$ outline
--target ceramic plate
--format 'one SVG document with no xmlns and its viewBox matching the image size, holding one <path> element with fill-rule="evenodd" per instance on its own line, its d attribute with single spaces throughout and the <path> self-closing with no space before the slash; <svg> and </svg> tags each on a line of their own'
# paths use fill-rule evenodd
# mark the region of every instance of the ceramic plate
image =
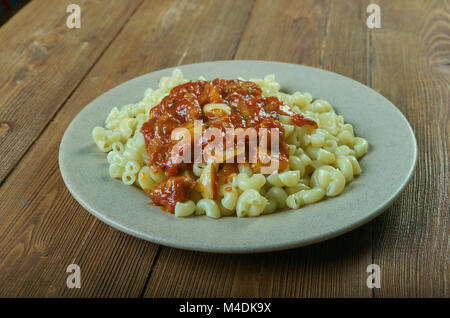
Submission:
<svg viewBox="0 0 450 318">
<path fill-rule="evenodd" d="M 90 103 L 76 116 L 67 129 L 61 143 L 59 157 L 60 169 L 65 183 L 76 200 L 86 209 L 102 221 L 123 232 L 156 243 L 189 250 L 230 253 L 246 253 L 279 250 L 308 245 L 340 235 L 372 220 L 391 204 L 408 182 L 414 169 L 417 153 L 416 141 L 409 123 L 397 108 L 380 94 L 356 81 L 334 73 L 310 67 L 275 62 L 255 61 L 219 61 L 180 66 L 186 78 L 195 80 L 202 75 L 208 79 L 219 78 L 232 79 L 240 76 L 244 78 L 261 77 L 273 73 L 284 91 L 291 93 L 297 90 L 311 93 L 313 97 L 328 100 L 337 112 L 345 117 L 345 121 L 353 125 L 356 135 L 363 137 L 370 143 L 369 151 L 360 161 L 363 173 L 346 186 L 342 195 L 294 210 L 288 210 L 269 215 L 252 218 L 225 217 L 218 219 L 211 219 L 205 216 L 179 218 L 150 205 L 148 196 L 138 188 L 123 185 L 122 181 L 109 178 L 106 155 L 98 150 L 92 140 L 91 132 L 94 127 L 101 126 L 112 108 L 140 101 L 147 87 L 156 88 L 160 77 L 170 75 L 173 69 L 166 69 L 141 76 L 113 88 Z"/>
</svg>

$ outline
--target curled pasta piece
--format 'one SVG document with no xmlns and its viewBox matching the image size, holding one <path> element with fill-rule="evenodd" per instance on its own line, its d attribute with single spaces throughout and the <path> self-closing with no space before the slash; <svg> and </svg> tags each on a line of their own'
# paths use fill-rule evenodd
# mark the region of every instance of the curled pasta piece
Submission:
<svg viewBox="0 0 450 318">
<path fill-rule="evenodd" d="M 118 116 L 119 118 L 123 118 L 133 116 L 134 105 L 132 104 L 129 104 L 125 105 L 121 108 L 119 113 Z"/>
<path fill-rule="evenodd" d="M 175 216 L 180 217 L 184 217 L 192 215 L 196 210 L 196 204 L 191 200 L 189 200 L 185 202 L 178 202 L 176 203 L 174 212 Z"/>
<path fill-rule="evenodd" d="M 92 132 L 92 135 L 94 142 L 101 140 L 102 140 L 106 139 L 107 133 L 106 135 L 106 130 L 102 127 L 95 127 Z"/>
<path fill-rule="evenodd" d="M 250 177 L 254 174 L 252 169 L 247 165 L 243 164 L 239 164 L 238 167 L 238 169 L 240 173 L 244 173 L 248 176 Z"/>
<path fill-rule="evenodd" d="M 327 139 L 325 142 L 323 149 L 324 149 L 330 152 L 335 152 L 338 146 L 337 141 L 333 139 Z"/>
<path fill-rule="evenodd" d="M 110 152 L 112 148 L 111 147 L 111 143 L 109 141 L 105 140 L 99 140 L 95 142 L 99 150 L 106 153 L 106 152 Z"/>
<path fill-rule="evenodd" d="M 300 194 L 305 205 L 306 204 L 310 204 L 315 203 L 319 201 L 325 196 L 325 192 L 324 189 L 318 187 L 307 190 L 303 190 L 299 192 L 302 194 Z"/>
<path fill-rule="evenodd" d="M 118 153 L 123 153 L 124 149 L 124 144 L 119 141 L 114 142 L 111 146 L 113 152 L 114 151 Z"/>
<path fill-rule="evenodd" d="M 348 156 L 347 158 L 349 159 L 352 165 L 354 175 L 361 175 L 359 174 L 363 171 L 362 170 L 357 159 L 353 156 Z"/>
<path fill-rule="evenodd" d="M 350 160 L 347 156 L 339 155 L 336 160 L 336 164 L 337 168 L 341 171 L 345 178 L 346 182 L 347 183 L 353 180 L 354 174 L 353 170 L 353 166 Z"/>
<path fill-rule="evenodd" d="M 107 160 L 109 164 L 113 164 L 114 163 L 113 158 L 113 156 L 118 152 L 116 152 L 113 150 L 112 150 L 108 153 L 107 158 Z"/>
<path fill-rule="evenodd" d="M 299 180 L 301 176 L 299 171 L 291 170 L 293 171 L 289 171 L 283 172 L 278 174 L 280 180 L 284 186 L 292 186 L 296 184 Z"/>
<path fill-rule="evenodd" d="M 298 184 L 292 187 L 286 187 L 286 189 L 285 190 L 288 195 L 299 192 L 303 190 L 309 190 L 310 188 L 309 186 L 302 182 L 299 182 Z"/>
<path fill-rule="evenodd" d="M 288 171 L 280 173 L 273 173 L 267 177 L 268 182 L 273 185 L 277 187 L 289 186 L 293 186 L 297 184 L 301 176 L 300 171 L 296 170 L 290 170 L 292 171 Z"/>
<path fill-rule="evenodd" d="M 203 112 L 208 116 L 212 116 L 217 117 L 231 114 L 231 108 L 227 104 L 221 103 L 210 103 L 203 106 Z"/>
<path fill-rule="evenodd" d="M 199 179 L 198 180 L 198 185 L 203 198 L 214 200 L 215 199 L 217 194 L 216 173 L 216 164 L 214 163 L 209 163 L 202 171 L 202 172 Z"/>
<path fill-rule="evenodd" d="M 339 128 L 338 127 L 336 121 L 336 114 L 333 112 L 327 112 L 325 113 L 321 113 L 319 116 L 319 126 L 327 130 L 330 134 L 335 135 L 337 134 Z"/>
<path fill-rule="evenodd" d="M 299 156 L 292 155 L 290 156 L 289 157 L 289 166 L 291 170 L 296 170 L 300 171 L 300 174 L 301 176 L 305 174 L 306 170 L 305 164 L 304 163 Z"/>
<path fill-rule="evenodd" d="M 152 179 L 155 183 L 159 183 L 167 178 L 163 170 L 155 167 L 150 167 L 149 171 Z"/>
<path fill-rule="evenodd" d="M 122 175 L 124 171 L 124 168 L 121 166 L 115 164 L 111 164 L 109 167 L 109 173 L 111 178 L 122 178 Z"/>
<path fill-rule="evenodd" d="M 328 151 L 321 148 L 320 148 L 317 153 L 317 160 L 321 162 L 321 163 L 328 164 L 328 165 L 334 162 L 335 160 L 335 155 L 332 153 Z"/>
<path fill-rule="evenodd" d="M 220 201 L 216 201 L 217 204 L 220 210 L 221 214 L 221 216 L 229 216 L 234 214 L 235 212 L 235 210 L 230 210 L 224 207 Z"/>
<path fill-rule="evenodd" d="M 327 196 L 335 196 L 341 193 L 345 186 L 345 178 L 340 170 L 326 165 L 327 166 L 322 166 L 315 170 L 311 177 L 311 185 L 314 187 L 320 187 L 324 189 Z"/>
<path fill-rule="evenodd" d="M 356 157 L 359 158 L 363 156 L 368 150 L 368 142 L 363 138 L 357 137 L 353 139 L 353 147 L 355 151 Z"/>
<path fill-rule="evenodd" d="M 342 146 L 338 146 L 335 150 L 335 154 L 338 155 L 344 155 L 346 156 L 351 155 L 355 155 L 355 151 L 350 148 L 349 147 L 345 145 L 340 145 Z"/>
<path fill-rule="evenodd" d="M 119 127 L 119 131 L 121 136 L 123 140 L 126 140 L 131 137 L 135 129 L 137 124 L 137 120 L 134 118 L 128 118 L 120 121 Z"/>
<path fill-rule="evenodd" d="M 148 166 L 145 166 L 141 168 L 138 174 L 138 183 L 141 188 L 146 192 L 147 192 L 155 186 L 156 184 L 152 178 L 151 176 L 150 169 Z"/>
<path fill-rule="evenodd" d="M 315 187 L 315 188 L 308 190 L 303 190 L 299 192 L 292 194 L 287 197 L 286 202 L 287 206 L 291 208 L 292 209 L 297 209 L 302 206 L 306 204 L 311 204 L 320 201 L 325 195 L 325 191 L 323 188 L 319 187 Z"/>
<path fill-rule="evenodd" d="M 133 173 L 125 171 L 122 175 L 122 182 L 126 185 L 133 185 L 135 183 L 136 179 L 136 175 Z"/>
<path fill-rule="evenodd" d="M 146 150 L 145 146 L 146 148 L 145 140 L 143 135 L 140 131 L 136 131 L 134 136 L 133 138 L 134 144 L 137 150 L 141 151 L 145 151 Z"/>
<path fill-rule="evenodd" d="M 129 149 L 133 150 L 134 151 L 138 151 L 138 147 L 135 142 L 134 138 L 131 138 L 127 140 L 126 144 L 126 148 Z"/>
<path fill-rule="evenodd" d="M 317 134 L 315 134 L 311 135 L 310 141 L 312 146 L 316 148 L 320 148 L 324 146 L 325 142 L 325 138 L 324 135 L 315 133 Z"/>
<path fill-rule="evenodd" d="M 320 148 L 313 147 L 312 145 L 308 145 L 305 151 L 308 156 L 313 160 L 316 160 L 318 156 L 318 153 Z"/>
<path fill-rule="evenodd" d="M 257 216 L 261 215 L 265 208 L 268 200 L 264 197 L 257 191 L 253 189 L 248 189 L 241 194 L 238 199 L 236 209 L 236 213 L 238 217 L 251 216 Z"/>
<path fill-rule="evenodd" d="M 272 185 L 278 187 L 282 187 L 284 186 L 279 177 L 278 173 L 276 172 L 268 176 L 267 177 L 267 181 Z"/>
<path fill-rule="evenodd" d="M 279 115 L 279 121 L 283 124 L 287 124 L 292 125 L 292 120 L 290 116 L 286 115 Z"/>
<path fill-rule="evenodd" d="M 295 145 L 289 145 L 288 143 L 289 152 L 289 156 L 293 156 L 297 154 L 296 153 L 297 149 Z"/>
<path fill-rule="evenodd" d="M 105 121 L 105 124 L 107 124 L 117 120 L 118 118 L 119 113 L 119 109 L 116 107 L 114 107 L 110 112 L 107 117 Z"/>
<path fill-rule="evenodd" d="M 294 132 L 295 128 L 295 126 L 294 125 L 286 124 L 282 124 L 285 132 L 285 139 L 286 139 Z"/>
<path fill-rule="evenodd" d="M 331 106 L 327 101 L 323 100 L 317 99 L 312 104 L 313 111 L 317 113 L 323 113 L 332 111 L 332 107 Z"/>
<path fill-rule="evenodd" d="M 270 214 L 274 212 L 277 208 L 277 204 L 276 200 L 272 197 L 267 197 L 266 195 L 267 202 L 265 207 L 262 213 L 263 214 Z"/>
<path fill-rule="evenodd" d="M 194 163 L 193 166 L 193 172 L 195 176 L 199 177 L 201 174 L 206 164 L 202 163 Z"/>
<path fill-rule="evenodd" d="M 339 134 L 338 132 L 337 138 L 339 145 L 345 145 L 349 146 L 353 144 L 354 135 L 348 130 L 342 130 Z"/>
<path fill-rule="evenodd" d="M 303 108 L 308 105 L 310 101 L 307 96 L 304 95 L 299 92 L 295 92 L 292 96 L 292 100 L 293 104 L 301 108 Z"/>
<path fill-rule="evenodd" d="M 294 155 L 299 156 L 303 155 L 304 154 L 306 153 L 304 152 L 303 148 L 299 147 L 295 149 Z"/>
<path fill-rule="evenodd" d="M 296 126 L 294 131 L 286 138 L 286 142 L 289 144 L 295 145 L 296 147 L 300 147 L 304 141 L 304 137 L 309 136 L 307 133 L 308 132 L 306 128 L 302 127 L 298 127 Z"/>
<path fill-rule="evenodd" d="M 135 150 L 129 148 L 125 148 L 127 149 L 123 152 L 123 157 L 128 161 L 132 160 L 133 161 L 141 163 L 142 157 L 141 153 Z"/>
<path fill-rule="evenodd" d="M 145 114 L 138 114 L 136 117 L 137 122 L 136 131 L 140 131 L 144 123 L 148 120 L 148 116 Z"/>
<path fill-rule="evenodd" d="M 246 174 L 244 173 L 240 173 L 235 177 L 236 179 L 236 183 L 239 188 L 243 191 L 250 189 L 258 190 L 262 187 L 263 187 L 266 181 L 266 178 L 261 174 L 255 174 L 250 177 Z"/>
<path fill-rule="evenodd" d="M 138 173 L 141 167 L 140 166 L 137 162 L 131 160 L 127 162 L 125 166 L 125 171 L 128 172 L 135 174 Z"/>
<path fill-rule="evenodd" d="M 305 167 L 311 164 L 312 162 L 312 160 L 305 154 L 301 154 L 299 157 L 302 161 Z"/>
<path fill-rule="evenodd" d="M 341 128 L 340 127 L 340 132 L 346 131 L 349 132 L 352 137 L 352 141 L 354 137 L 355 137 L 354 134 L 353 126 L 350 124 L 343 124 Z"/>
<path fill-rule="evenodd" d="M 225 185 L 224 188 L 223 197 L 221 201 L 221 204 L 227 209 L 233 212 L 236 208 L 236 206 L 239 194 L 237 189 L 234 187 L 230 185 Z"/>
<path fill-rule="evenodd" d="M 221 215 L 219 206 L 217 204 L 214 200 L 208 199 L 201 199 L 201 200 L 197 202 L 196 209 L 196 211 L 200 213 L 201 214 L 205 213 L 208 217 L 215 218 L 220 218 Z"/>
<path fill-rule="evenodd" d="M 288 196 L 288 195 L 285 190 L 279 187 L 271 187 L 266 193 L 266 198 L 270 201 L 274 201 L 276 202 L 276 206 L 279 210 L 286 207 L 286 200 Z"/>
<path fill-rule="evenodd" d="M 108 161 L 112 164 L 119 165 L 117 166 L 125 167 L 127 161 L 124 156 L 120 153 L 119 152 L 111 151 L 108 155 Z"/>
<path fill-rule="evenodd" d="M 144 102 L 146 101 L 142 101 L 138 103 L 137 103 L 134 108 L 133 111 L 133 116 L 135 116 L 139 124 L 139 117 L 142 118 L 146 118 L 145 114 L 147 107 L 147 103 Z M 140 117 L 139 115 L 143 115 L 145 117 Z"/>
</svg>

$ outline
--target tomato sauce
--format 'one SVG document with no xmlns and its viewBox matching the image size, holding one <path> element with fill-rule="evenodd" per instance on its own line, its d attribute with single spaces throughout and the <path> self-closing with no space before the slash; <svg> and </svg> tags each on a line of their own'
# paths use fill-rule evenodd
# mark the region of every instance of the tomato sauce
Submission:
<svg viewBox="0 0 450 318">
<path fill-rule="evenodd" d="M 152 108 L 149 114 L 149 120 L 142 126 L 141 131 L 144 136 L 149 157 L 149 165 L 164 170 L 170 178 L 164 181 L 148 192 L 154 204 L 167 206 L 169 212 L 173 212 L 176 202 L 182 202 L 186 200 L 188 193 L 195 185 L 195 181 L 173 176 L 177 175 L 184 170 L 192 168 L 192 163 L 180 163 L 173 159 L 171 151 L 179 140 L 171 140 L 171 133 L 175 128 L 184 127 L 192 131 L 194 120 L 201 120 L 204 128 L 217 128 L 223 131 L 223 138 L 227 128 L 253 128 L 257 129 L 262 128 L 277 128 L 279 132 L 279 142 L 280 150 L 278 158 L 281 170 L 288 168 L 288 147 L 284 140 L 284 130 L 282 124 L 278 121 L 279 115 L 287 115 L 291 117 L 293 123 L 298 126 L 308 126 L 315 130 L 318 126 L 316 122 L 292 111 L 289 107 L 275 97 L 264 97 L 262 91 L 255 83 L 236 80 L 215 79 L 211 81 L 193 81 L 174 87 L 169 94 L 159 104 Z M 230 113 L 203 113 L 203 106 L 210 103 L 220 103 L 228 105 L 231 111 Z M 237 171 L 236 165 L 231 163 L 222 163 L 219 172 L 219 184 L 229 173 Z M 257 163 L 250 166 L 256 171 L 261 164 Z M 205 147 L 208 142 L 203 140 L 202 147 Z"/>
<path fill-rule="evenodd" d="M 194 188 L 196 186 L 196 182 L 190 178 L 186 176 L 176 176 L 174 177 L 170 177 L 157 185 L 152 189 L 148 192 L 151 199 L 155 205 L 161 205 L 166 207 L 168 212 L 174 213 L 176 203 L 185 201 L 189 194 Z"/>
</svg>

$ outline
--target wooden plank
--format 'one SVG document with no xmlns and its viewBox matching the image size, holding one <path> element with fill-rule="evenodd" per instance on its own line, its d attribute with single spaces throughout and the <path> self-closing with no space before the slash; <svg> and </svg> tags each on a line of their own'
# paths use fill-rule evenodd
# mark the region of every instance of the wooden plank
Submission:
<svg viewBox="0 0 450 318">
<path fill-rule="evenodd" d="M 164 247 L 161 251 L 148 284 L 145 297 L 273 297 L 277 298 L 302 297 L 370 296 L 370 291 L 365 285 L 366 258 L 370 257 L 370 247 L 367 243 L 370 232 L 366 226 L 355 231 L 332 240 L 311 246 L 279 252 L 243 255 L 212 254 L 186 251 Z M 357 291 L 350 291 L 353 286 Z"/>
<path fill-rule="evenodd" d="M 316 1 L 297 1 L 293 0 L 271 1 L 264 0 L 256 2 L 250 20 L 234 58 L 239 59 L 272 60 L 316 66 L 320 65 L 320 54 L 325 33 L 327 21 L 327 11 L 329 6 L 328 2 L 324 0 Z"/>
<path fill-rule="evenodd" d="M 31 2 L 0 28 L 0 42 L 2 46 L 0 53 L 0 129 L 0 148 L 2 152 L 0 159 L 0 184 L 14 167 L 40 133 L 88 71 L 141 1 L 118 1 L 113 6 L 107 1 L 96 1 L 42 0 Z M 66 8 L 72 2 L 80 5 L 82 17 L 81 29 L 69 29 L 66 24 L 67 17 Z"/>
<path fill-rule="evenodd" d="M 450 45 L 450 1 L 379 1 L 381 12 L 381 29 L 371 31 L 372 63 L 372 85 L 395 104 L 410 121 L 418 141 L 419 155 L 415 173 L 409 185 L 392 207 L 374 222 L 374 262 L 381 266 L 381 288 L 375 290 L 375 297 L 449 297 L 449 269 L 448 264 L 449 250 L 448 244 L 450 220 L 449 213 L 449 170 L 448 166 L 449 134 L 449 67 Z"/>
<path fill-rule="evenodd" d="M 373 292 L 366 287 L 366 268 L 371 262 L 371 225 L 369 224 L 346 235 L 320 244 L 288 251 L 250 255 L 223 255 L 189 252 L 165 247 L 161 250 L 144 295 L 148 297 L 333 297 L 339 296 L 370 297 Z M 235 56 L 238 59 L 255 59 L 276 60 L 323 67 L 354 78 L 363 82 L 367 80 L 367 66 L 368 62 L 365 17 L 365 8 L 360 4 L 353 8 L 342 6 L 335 2 L 315 1 L 256 1 L 251 17 Z M 347 41 L 347 50 L 340 49 L 342 41 Z"/>
<path fill-rule="evenodd" d="M 181 63 L 231 57 L 251 6 L 251 2 L 231 1 L 175 1 L 160 0 L 144 2 L 48 126 L 36 142 L 0 188 L 0 283 L 0 296 L 81 296 L 85 297 L 108 296 L 139 296 L 143 290 L 157 252 L 158 246 L 121 233 L 98 221 L 74 201 L 66 189 L 58 171 L 57 156 L 59 146 L 63 133 L 70 122 L 83 107 L 100 94 L 122 82 L 144 73 Z M 66 288 L 67 266 L 73 263 L 81 265 L 82 289 L 70 289 Z M 216 35 L 210 39 L 204 34 L 205 30 Z M 216 43 L 217 35 L 221 34 L 221 46 Z M 232 8 L 239 9 L 232 16 L 228 13 Z M 224 10 L 216 11 L 220 2 Z"/>
</svg>

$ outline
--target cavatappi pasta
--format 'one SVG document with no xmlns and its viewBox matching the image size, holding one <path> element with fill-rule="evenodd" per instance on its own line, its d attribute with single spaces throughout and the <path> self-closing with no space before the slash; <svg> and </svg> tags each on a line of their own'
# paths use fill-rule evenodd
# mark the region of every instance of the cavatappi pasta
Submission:
<svg viewBox="0 0 450 318">
<path fill-rule="evenodd" d="M 333 197 L 342 193 L 346 184 L 350 182 L 362 172 L 358 161 L 368 150 L 368 143 L 365 139 L 355 136 L 352 125 L 344 122 L 344 118 L 336 113 L 331 105 L 325 100 L 315 99 L 308 93 L 297 92 L 290 94 L 282 92 L 273 74 L 261 79 L 249 79 L 259 87 L 265 97 L 275 97 L 285 104 L 293 114 L 298 114 L 317 123 L 316 129 L 296 124 L 292 117 L 283 112 L 276 117 L 284 130 L 284 140 L 287 145 L 288 164 L 284 169 L 270 174 L 261 173 L 251 165 L 247 163 L 236 164 L 235 169 L 230 169 L 224 177 L 220 177 L 224 168 L 214 161 L 193 163 L 189 168 L 177 173 L 175 179 L 183 181 L 184 189 L 188 194 L 180 200 L 173 202 L 173 213 L 177 216 L 205 215 L 214 218 L 233 215 L 240 217 L 264 215 L 288 208 L 297 209 L 305 205 L 315 203 L 327 197 Z M 169 180 L 167 171 L 157 166 L 150 157 L 142 127 L 149 119 L 149 113 L 156 106 L 160 104 L 173 88 L 189 82 L 177 68 L 170 77 L 161 77 L 157 89 L 147 89 L 142 100 L 135 104 L 127 104 L 120 108 L 114 107 L 106 118 L 104 127 L 95 127 L 92 132 L 93 141 L 101 151 L 107 153 L 110 177 L 121 180 L 125 185 L 136 186 L 147 192 L 153 191 L 159 185 Z M 222 102 L 214 102 L 203 106 L 203 113 L 212 116 L 229 116 L 233 111 L 232 106 Z M 175 180 L 171 185 L 176 186 Z"/>
</svg>

